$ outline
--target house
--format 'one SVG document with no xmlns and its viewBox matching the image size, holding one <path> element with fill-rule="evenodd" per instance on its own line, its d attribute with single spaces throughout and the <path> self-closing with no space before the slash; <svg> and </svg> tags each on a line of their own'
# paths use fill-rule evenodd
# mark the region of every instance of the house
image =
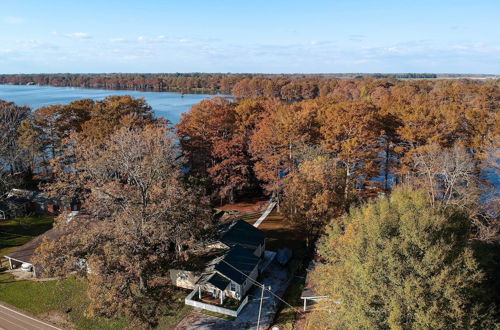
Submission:
<svg viewBox="0 0 500 330">
<path fill-rule="evenodd" d="M 230 297 L 240 301 L 245 296 L 247 292 L 256 281 L 258 274 L 258 267 L 261 259 L 254 255 L 253 251 L 239 245 L 235 245 L 223 256 L 217 259 L 208 267 L 205 275 L 201 277 L 198 283 L 201 297 L 201 290 L 205 291 L 215 298 L 219 298 L 222 302 L 225 297 Z"/>
<path fill-rule="evenodd" d="M 196 257 L 194 257 L 188 266 L 181 269 L 170 269 L 169 273 L 172 283 L 176 286 L 187 289 L 194 289 L 198 281 L 203 274 L 207 272 L 206 267 L 215 260 L 224 255 L 233 247 L 237 245 L 249 249 L 254 256 L 262 258 L 265 247 L 265 236 L 263 232 L 243 220 L 236 220 L 222 225 L 218 228 L 216 239 L 198 252 Z"/>
<path fill-rule="evenodd" d="M 0 208 L 5 209 L 4 211 L 14 217 L 24 216 L 31 212 L 41 214 L 57 215 L 63 212 L 79 211 L 80 207 L 78 201 L 74 198 L 61 197 L 53 198 L 49 197 L 46 193 L 36 191 L 21 189 L 13 189 L 7 193 L 6 197 L 1 203 Z"/>
<path fill-rule="evenodd" d="M 262 231 L 243 220 L 237 220 L 223 225 L 219 230 L 219 236 L 218 245 L 223 248 L 231 248 L 237 245 L 244 247 L 252 251 L 255 256 L 261 257 L 265 249 L 265 236 Z"/>
<path fill-rule="evenodd" d="M 176 269 L 170 271 L 172 282 L 179 286 L 186 288 L 193 288 L 192 292 L 185 298 L 185 304 L 235 317 L 248 302 L 247 293 L 257 280 L 263 264 L 268 264 L 272 260 L 265 250 L 265 236 L 262 231 L 243 220 L 237 220 L 232 222 L 223 224 L 218 231 L 218 239 L 207 246 L 207 251 L 215 251 L 203 271 L 197 272 Z"/>
</svg>

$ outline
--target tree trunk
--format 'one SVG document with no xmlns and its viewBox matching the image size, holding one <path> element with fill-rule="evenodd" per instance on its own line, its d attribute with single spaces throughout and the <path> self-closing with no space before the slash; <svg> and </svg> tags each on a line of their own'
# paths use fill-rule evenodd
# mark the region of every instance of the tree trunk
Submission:
<svg viewBox="0 0 500 330">
<path fill-rule="evenodd" d="M 387 192 L 389 190 L 388 183 L 388 178 L 390 170 L 389 168 L 390 162 L 390 144 L 388 140 L 386 143 L 385 153 L 385 157 L 384 180 L 384 190 Z"/>
</svg>

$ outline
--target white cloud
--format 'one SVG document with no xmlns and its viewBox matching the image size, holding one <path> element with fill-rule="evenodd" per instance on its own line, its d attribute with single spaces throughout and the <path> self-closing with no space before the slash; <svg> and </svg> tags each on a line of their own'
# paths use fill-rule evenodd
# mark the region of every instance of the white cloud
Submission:
<svg viewBox="0 0 500 330">
<path fill-rule="evenodd" d="M 87 33 L 83 32 L 76 32 L 72 33 L 64 34 L 64 36 L 72 38 L 87 39 L 91 38 L 91 35 Z"/>
<path fill-rule="evenodd" d="M 13 16 L 8 16 L 10 17 L 6 17 L 2 20 L 6 23 L 11 24 L 20 24 L 25 22 L 25 19 L 21 17 Z"/>
</svg>

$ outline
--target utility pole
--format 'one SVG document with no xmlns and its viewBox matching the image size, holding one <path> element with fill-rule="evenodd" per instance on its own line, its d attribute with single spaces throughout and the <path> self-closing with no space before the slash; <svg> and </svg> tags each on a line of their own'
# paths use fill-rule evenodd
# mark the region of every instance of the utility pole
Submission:
<svg viewBox="0 0 500 330">
<path fill-rule="evenodd" d="M 264 290 L 265 288 L 263 283 L 261 286 L 261 295 L 259 309 L 257 324 L 257 325 L 256 329 L 259 330 L 261 314 L 262 304 L 263 300 Z"/>
</svg>

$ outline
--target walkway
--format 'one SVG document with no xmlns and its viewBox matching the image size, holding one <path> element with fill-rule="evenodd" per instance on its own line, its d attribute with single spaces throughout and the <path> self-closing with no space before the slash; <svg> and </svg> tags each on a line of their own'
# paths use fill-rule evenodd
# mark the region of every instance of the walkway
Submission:
<svg viewBox="0 0 500 330">
<path fill-rule="evenodd" d="M 271 202 L 266 209 L 259 219 L 255 222 L 253 226 L 257 228 L 265 219 L 271 212 L 276 205 L 278 203 L 274 202 Z"/>
<path fill-rule="evenodd" d="M 62 330 L 59 328 L 54 326 L 15 310 L 5 306 L 0 305 L 0 328 L 7 330 L 29 330 L 33 329 L 40 330 Z"/>
</svg>

